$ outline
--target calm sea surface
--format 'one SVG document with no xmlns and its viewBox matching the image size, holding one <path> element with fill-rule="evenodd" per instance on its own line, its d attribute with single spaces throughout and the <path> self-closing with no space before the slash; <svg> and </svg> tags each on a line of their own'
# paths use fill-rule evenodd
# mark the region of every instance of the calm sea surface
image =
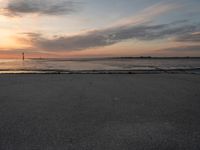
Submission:
<svg viewBox="0 0 200 150">
<path fill-rule="evenodd" d="M 135 58 L 133 59 L 82 59 L 76 60 L 54 59 L 26 59 L 25 61 L 12 59 L 0 59 L 0 73 L 8 72 L 8 70 L 11 74 L 13 72 L 14 73 L 18 71 L 42 71 L 61 70 L 65 71 L 88 70 L 146 70 L 167 69 L 187 69 L 200 68 L 200 60 L 199 58 L 193 59 L 195 58 L 169 59 L 161 59 L 155 58 L 157 59 L 150 58 L 152 59 L 145 59 Z"/>
</svg>

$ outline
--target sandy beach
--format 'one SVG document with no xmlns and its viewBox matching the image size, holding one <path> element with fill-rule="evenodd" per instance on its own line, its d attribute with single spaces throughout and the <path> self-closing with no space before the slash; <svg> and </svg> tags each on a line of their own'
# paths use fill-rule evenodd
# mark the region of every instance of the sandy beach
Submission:
<svg viewBox="0 0 200 150">
<path fill-rule="evenodd" d="M 129 74 L 49 74 L 1 74 L 0 78 L 0 150 L 170 150 L 200 150 L 200 76 L 193 74 L 137 74 L 135 75 Z"/>
</svg>

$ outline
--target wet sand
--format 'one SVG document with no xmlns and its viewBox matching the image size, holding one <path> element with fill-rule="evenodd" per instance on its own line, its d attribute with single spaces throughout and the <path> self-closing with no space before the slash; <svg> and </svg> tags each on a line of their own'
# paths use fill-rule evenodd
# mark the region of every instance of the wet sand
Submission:
<svg viewBox="0 0 200 150">
<path fill-rule="evenodd" d="M 3 150 L 147 150 L 200 150 L 200 76 L 191 74 L 139 74 L 135 75 L 127 74 L 60 74 L 34 74 L 21 74 L 15 75 L 8 74 L 6 75 L 0 75 L 0 149 Z"/>
</svg>

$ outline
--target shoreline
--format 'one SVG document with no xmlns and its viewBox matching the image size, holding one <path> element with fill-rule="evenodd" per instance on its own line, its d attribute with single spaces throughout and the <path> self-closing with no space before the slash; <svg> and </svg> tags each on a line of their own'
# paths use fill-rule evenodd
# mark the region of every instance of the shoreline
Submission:
<svg viewBox="0 0 200 150">
<path fill-rule="evenodd" d="M 39 70 L 21 69 L 17 70 L 7 69 L 0 69 L 0 74 L 165 74 L 163 73 L 170 74 L 200 74 L 200 68 L 182 68 L 168 69 L 157 68 L 153 69 L 141 69 L 117 70 L 67 70 L 47 69 L 49 70 L 43 69 Z"/>
</svg>

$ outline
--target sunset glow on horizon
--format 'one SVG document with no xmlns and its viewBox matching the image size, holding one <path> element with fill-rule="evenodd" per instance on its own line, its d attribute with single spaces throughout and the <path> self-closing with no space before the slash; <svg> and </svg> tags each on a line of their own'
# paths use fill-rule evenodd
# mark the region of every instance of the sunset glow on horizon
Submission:
<svg viewBox="0 0 200 150">
<path fill-rule="evenodd" d="M 0 44 L 0 58 L 20 58 L 23 51 L 29 58 L 41 58 L 90 57 L 102 57 L 135 56 L 196 56 L 200 56 L 200 0 L 128 0 L 124 1 L 118 0 L 104 0 L 100 1 L 94 0 L 0 0 L 0 31 L 1 35 Z"/>
</svg>

